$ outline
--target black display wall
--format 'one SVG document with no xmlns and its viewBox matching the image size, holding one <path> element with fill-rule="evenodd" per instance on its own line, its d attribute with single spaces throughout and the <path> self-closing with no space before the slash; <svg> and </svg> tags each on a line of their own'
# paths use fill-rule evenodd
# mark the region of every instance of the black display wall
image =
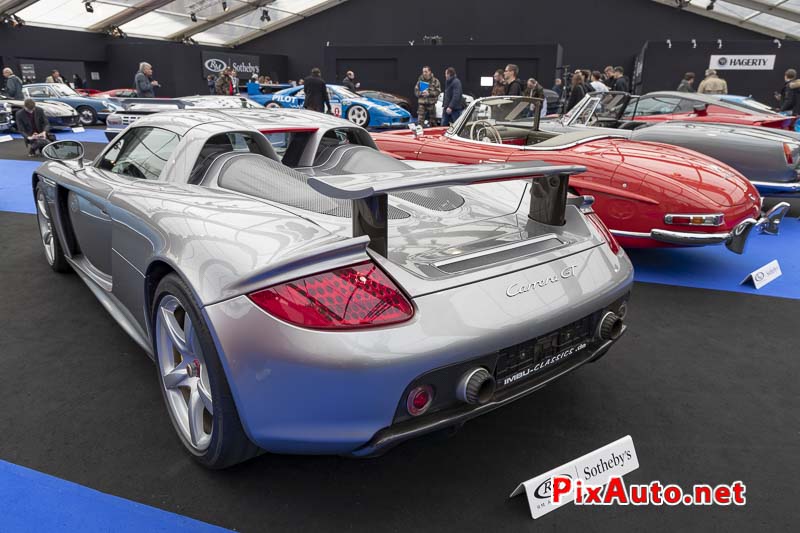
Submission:
<svg viewBox="0 0 800 533">
<path fill-rule="evenodd" d="M 478 96 L 488 95 L 490 89 L 480 87 L 480 76 L 491 76 L 495 69 L 504 67 L 508 63 L 516 63 L 520 68 L 520 76 L 524 79 L 531 77 L 539 79 L 544 75 L 548 80 L 558 65 L 562 51 L 559 45 L 550 44 L 546 45 L 489 45 L 485 46 L 469 45 L 413 46 L 331 46 L 325 48 L 324 73 L 328 80 L 339 82 L 350 68 L 357 73 L 362 88 L 382 89 L 399 94 L 412 94 L 415 83 L 424 65 L 429 66 L 444 85 L 444 69 L 450 66 L 454 67 L 463 83 L 465 92 Z"/>
<path fill-rule="evenodd" d="M 716 41 L 698 41 L 695 48 L 691 42 L 672 40 L 671 47 L 664 41 L 650 42 L 645 46 L 642 76 L 642 92 L 667 89 L 674 90 L 685 72 L 691 71 L 696 73 L 695 89 L 703 77 L 703 72 L 709 67 L 710 55 L 742 54 L 751 55 L 776 55 L 774 69 L 770 71 L 756 70 L 721 70 L 717 73 L 727 81 L 730 94 L 751 95 L 761 101 L 770 105 L 777 105 L 772 94 L 783 86 L 783 74 L 787 68 L 800 68 L 800 42 L 781 42 L 780 48 L 770 38 L 754 41 L 728 41 L 723 39 L 721 49 Z"/>
<path fill-rule="evenodd" d="M 163 86 L 157 96 L 180 96 L 207 92 L 207 86 L 202 74 L 201 50 L 222 50 L 214 47 L 188 46 L 178 43 L 154 40 L 129 38 L 120 40 L 102 34 L 31 27 L 16 29 L 0 26 L 0 50 L 3 66 L 8 66 L 20 74 L 20 63 L 34 63 L 37 81 L 43 81 L 52 68 L 61 68 L 63 74 L 71 81 L 72 75 L 83 66 L 83 71 L 79 72 L 91 88 L 108 89 L 130 87 L 140 61 L 147 61 L 154 66 L 154 76 Z M 280 79 L 286 79 L 288 72 L 288 58 L 284 55 L 269 54 L 242 47 L 241 52 L 259 55 L 261 69 L 267 72 L 277 73 Z M 89 80 L 91 72 L 97 72 L 101 78 L 96 81 Z"/>
<path fill-rule="evenodd" d="M 576 0 L 560 1 L 505 0 L 493 3 L 482 0 L 350 0 L 340 5 L 247 43 L 249 49 L 290 55 L 289 74 L 294 78 L 305 76 L 312 67 L 325 65 L 325 46 L 359 45 L 366 49 L 374 45 L 408 45 L 411 40 L 436 55 L 435 47 L 421 44 L 424 36 L 440 35 L 445 45 L 468 44 L 475 45 L 560 43 L 564 48 L 563 64 L 578 68 L 601 68 L 608 64 L 621 65 L 631 71 L 634 58 L 645 42 L 670 38 L 674 41 L 691 39 L 706 40 L 716 39 L 731 40 L 771 39 L 734 26 L 685 12 L 647 0 Z M 541 80 L 546 87 L 552 84 L 553 73 L 546 73 L 539 65 Z M 416 76 L 405 83 L 413 86 Z M 363 78 L 367 72 L 356 73 Z"/>
</svg>

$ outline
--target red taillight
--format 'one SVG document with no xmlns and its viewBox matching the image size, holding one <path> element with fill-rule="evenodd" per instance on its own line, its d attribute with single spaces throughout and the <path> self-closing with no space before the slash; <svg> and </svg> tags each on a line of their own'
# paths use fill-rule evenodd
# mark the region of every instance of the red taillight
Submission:
<svg viewBox="0 0 800 533">
<path fill-rule="evenodd" d="M 433 390 L 431 386 L 427 385 L 423 385 L 415 388 L 408 395 L 406 406 L 409 413 L 413 416 L 418 416 L 427 411 L 431 404 L 433 399 Z"/>
<path fill-rule="evenodd" d="M 299 326 L 315 329 L 350 329 L 389 325 L 409 320 L 413 315 L 413 307 L 392 281 L 372 261 L 355 265 L 294 280 L 252 293 L 248 296 L 255 304 L 273 316 Z"/>
<path fill-rule="evenodd" d="M 793 165 L 792 147 L 791 145 L 787 143 L 783 143 L 783 147 L 786 160 L 787 164 L 792 165 Z"/>
<path fill-rule="evenodd" d="M 586 217 L 593 223 L 596 228 L 603 236 L 610 249 L 615 255 L 619 255 L 620 251 L 620 246 L 613 235 L 601 220 L 596 213 L 592 212 L 587 214 Z"/>
</svg>

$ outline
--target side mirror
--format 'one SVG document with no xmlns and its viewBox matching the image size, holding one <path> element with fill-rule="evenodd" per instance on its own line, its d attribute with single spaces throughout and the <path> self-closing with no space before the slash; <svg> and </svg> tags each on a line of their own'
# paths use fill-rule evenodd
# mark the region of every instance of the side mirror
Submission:
<svg viewBox="0 0 800 533">
<path fill-rule="evenodd" d="M 80 142 L 68 140 L 54 141 L 43 148 L 42 153 L 46 159 L 62 162 L 73 161 L 78 161 L 81 169 L 83 165 L 84 147 Z"/>
<path fill-rule="evenodd" d="M 701 104 L 695 104 L 693 107 L 694 112 L 698 115 L 703 116 L 707 114 L 707 104 L 703 103 L 699 103 Z"/>
<path fill-rule="evenodd" d="M 80 142 L 68 140 L 64 140 L 62 141 L 56 141 L 49 144 L 42 150 L 42 154 L 48 159 L 58 161 L 70 161 L 83 159 L 84 153 L 84 148 Z"/>
</svg>

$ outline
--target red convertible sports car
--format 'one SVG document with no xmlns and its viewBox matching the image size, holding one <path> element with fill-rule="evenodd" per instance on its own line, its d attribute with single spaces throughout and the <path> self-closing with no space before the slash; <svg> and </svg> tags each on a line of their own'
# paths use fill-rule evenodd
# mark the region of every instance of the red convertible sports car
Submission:
<svg viewBox="0 0 800 533">
<path fill-rule="evenodd" d="M 766 127 L 793 130 L 796 118 L 770 112 L 762 111 L 734 102 L 720 99 L 718 95 L 710 95 L 672 91 L 663 91 L 650 93 L 637 97 L 632 95 L 621 117 L 633 126 L 636 124 L 674 120 L 719 123 Z"/>
<path fill-rule="evenodd" d="M 449 130 L 442 128 L 372 134 L 379 147 L 401 159 L 463 164 L 493 162 L 540 160 L 552 164 L 579 164 L 587 167 L 587 172 L 570 178 L 570 191 L 575 194 L 595 197 L 594 209 L 623 247 L 692 246 L 723 243 L 734 252 L 742 253 L 748 236 L 754 230 L 774 234 L 789 206 L 785 203 L 778 204 L 766 216 L 761 216 L 761 197 L 749 181 L 731 167 L 691 150 L 659 143 L 630 141 L 610 133 L 601 133 L 591 130 L 562 134 L 540 131 L 536 100 L 524 97 L 491 97 L 475 101 Z"/>
</svg>

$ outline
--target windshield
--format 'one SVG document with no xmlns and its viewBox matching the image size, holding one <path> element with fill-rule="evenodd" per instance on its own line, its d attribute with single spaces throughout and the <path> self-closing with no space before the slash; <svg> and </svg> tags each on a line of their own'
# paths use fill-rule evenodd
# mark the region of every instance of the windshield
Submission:
<svg viewBox="0 0 800 533">
<path fill-rule="evenodd" d="M 346 88 L 337 86 L 338 87 L 331 87 L 332 91 L 334 92 L 342 98 L 345 99 L 361 98 L 360 95 L 353 92 Z"/>
<path fill-rule="evenodd" d="M 461 133 L 479 123 L 487 123 L 493 126 L 500 124 L 512 124 L 518 127 L 534 127 L 533 114 L 531 107 L 534 103 L 534 99 L 523 97 L 497 97 L 483 99 L 473 106 L 468 115 L 463 121 L 461 127 Z"/>
<path fill-rule="evenodd" d="M 566 123 L 572 125 L 592 125 L 598 122 L 609 122 L 616 121 L 621 114 L 629 99 L 626 94 L 616 93 L 606 93 L 602 94 L 592 94 L 588 95 L 565 116 Z"/>
<path fill-rule="evenodd" d="M 57 96 L 62 96 L 66 97 L 75 96 L 81 96 L 72 89 L 72 88 L 64 84 L 50 84 L 49 87 Z"/>
</svg>

